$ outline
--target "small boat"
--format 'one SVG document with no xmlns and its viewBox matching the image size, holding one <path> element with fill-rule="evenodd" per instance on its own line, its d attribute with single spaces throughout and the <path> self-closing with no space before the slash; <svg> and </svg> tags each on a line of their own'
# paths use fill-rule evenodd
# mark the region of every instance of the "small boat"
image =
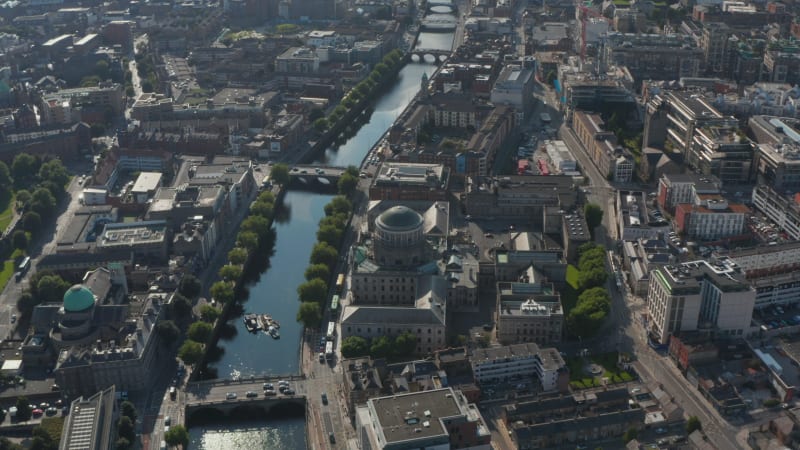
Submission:
<svg viewBox="0 0 800 450">
<path fill-rule="evenodd" d="M 231 374 L 231 377 L 232 381 L 239 381 L 239 380 L 241 376 L 241 372 L 238 370 L 234 369 Z"/>
<path fill-rule="evenodd" d="M 280 335 L 278 331 L 274 326 L 270 326 L 268 330 L 268 334 L 274 339 L 279 339 L 280 337 Z"/>
<path fill-rule="evenodd" d="M 273 320 L 272 319 L 271 324 L 275 329 L 280 329 L 280 325 L 278 321 L 277 320 Z"/>
<path fill-rule="evenodd" d="M 258 322 L 258 316 L 255 314 L 249 314 L 244 316 L 244 322 L 246 329 L 250 332 L 255 332 L 263 328 L 261 326 Z"/>
</svg>

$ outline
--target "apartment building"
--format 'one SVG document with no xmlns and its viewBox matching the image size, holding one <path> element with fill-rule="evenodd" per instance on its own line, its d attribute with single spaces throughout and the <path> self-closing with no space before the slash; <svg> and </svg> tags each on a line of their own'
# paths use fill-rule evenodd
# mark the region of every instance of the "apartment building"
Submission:
<svg viewBox="0 0 800 450">
<path fill-rule="evenodd" d="M 471 127 L 474 129 L 478 129 L 485 118 L 492 110 L 491 105 L 478 102 L 474 96 L 467 94 L 462 94 L 453 92 L 445 93 L 438 92 L 430 96 L 425 102 L 429 105 L 427 121 L 436 127 L 443 127 L 464 128 Z"/>
<path fill-rule="evenodd" d="M 768 218 L 792 239 L 796 240 L 800 240 L 800 206 L 798 203 L 798 197 L 779 193 L 769 186 L 763 185 L 756 185 L 752 194 L 752 199 L 754 207 Z"/>
<path fill-rule="evenodd" d="M 750 211 L 745 205 L 730 202 L 719 194 L 696 194 L 693 202 L 678 204 L 675 209 L 675 217 L 674 222 L 678 230 L 691 238 L 709 241 L 713 241 L 735 236 L 740 236 L 745 232 L 746 219 Z"/>
<path fill-rule="evenodd" d="M 604 129 L 605 123 L 598 114 L 574 111 L 572 127 L 586 150 L 592 157 L 592 161 L 601 173 L 607 174 L 614 182 L 628 182 L 632 180 L 635 168 L 632 158 L 625 154 L 624 149 L 618 145 L 615 134 Z"/>
<path fill-rule="evenodd" d="M 500 382 L 511 382 L 515 380 L 523 380 L 535 376 L 539 381 L 544 392 L 559 391 L 566 391 L 568 388 L 569 372 L 563 359 L 556 348 L 541 348 L 533 342 L 513 345 L 474 350 L 470 357 L 470 361 L 476 383 L 481 384 Z"/>
<path fill-rule="evenodd" d="M 649 79 L 662 80 L 672 80 L 684 77 L 696 77 L 700 75 L 703 64 L 703 49 L 698 47 L 691 37 L 680 34 L 644 34 L 622 33 L 608 33 L 605 44 L 605 57 L 610 65 L 625 66 L 636 81 Z"/>
<path fill-rule="evenodd" d="M 740 268 L 756 291 L 755 308 L 761 309 L 773 306 L 791 306 L 800 305 L 800 242 L 794 241 L 776 245 L 766 245 L 745 249 L 735 249 L 726 256 Z"/>
<path fill-rule="evenodd" d="M 721 263 L 714 264 L 704 261 L 696 261 L 673 265 L 669 265 L 656 269 L 652 272 L 647 296 L 647 303 L 650 314 L 648 329 L 651 339 L 662 344 L 668 343 L 671 335 L 678 332 L 691 331 L 703 331 L 723 337 L 743 337 L 749 335 L 753 309 L 755 304 L 756 292 L 745 280 L 737 268 Z"/>
</svg>

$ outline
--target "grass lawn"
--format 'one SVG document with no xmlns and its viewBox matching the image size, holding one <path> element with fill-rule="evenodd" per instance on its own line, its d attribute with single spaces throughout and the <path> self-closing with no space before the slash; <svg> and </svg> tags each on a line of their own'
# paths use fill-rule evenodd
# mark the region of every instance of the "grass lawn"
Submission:
<svg viewBox="0 0 800 450">
<path fill-rule="evenodd" d="M 0 272 L 0 290 L 2 290 L 6 285 L 15 272 L 15 265 L 14 260 L 6 260 L 3 264 L 3 268 Z"/>
<path fill-rule="evenodd" d="M 13 208 L 14 204 L 14 194 L 10 192 L 7 192 L 0 194 L 0 232 L 5 232 L 14 216 L 14 212 Z"/>
</svg>

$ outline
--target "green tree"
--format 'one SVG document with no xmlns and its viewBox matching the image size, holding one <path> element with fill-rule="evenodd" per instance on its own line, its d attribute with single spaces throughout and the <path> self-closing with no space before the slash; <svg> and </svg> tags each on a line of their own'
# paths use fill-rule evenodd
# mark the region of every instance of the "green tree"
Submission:
<svg viewBox="0 0 800 450">
<path fill-rule="evenodd" d="M 323 117 L 324 118 L 319 118 L 313 121 L 313 126 L 316 131 L 321 133 L 325 131 L 329 128 L 329 122 L 327 119 Z"/>
<path fill-rule="evenodd" d="M 220 311 L 215 307 L 209 304 L 206 304 L 200 307 L 200 316 L 202 320 L 209 323 L 213 323 L 218 319 L 220 315 Z"/>
<path fill-rule="evenodd" d="M 409 356 L 413 355 L 416 351 L 417 345 L 417 336 L 410 332 L 406 332 L 396 337 L 394 344 L 394 351 L 396 355 L 401 356 Z"/>
<path fill-rule="evenodd" d="M 134 424 L 137 419 L 137 412 L 135 406 L 132 402 L 125 400 L 120 405 L 120 411 L 122 415 L 128 417 Z"/>
<path fill-rule="evenodd" d="M 23 250 L 27 248 L 28 244 L 28 238 L 25 232 L 21 230 L 16 230 L 12 236 L 12 246 L 16 249 Z"/>
<path fill-rule="evenodd" d="M 180 336 L 180 330 L 173 320 L 163 320 L 158 322 L 155 328 L 157 333 L 161 338 L 163 343 L 170 343 L 176 341 Z"/>
<path fill-rule="evenodd" d="M 584 213 L 588 227 L 593 237 L 595 228 L 601 224 L 603 216 L 603 211 L 601 207 L 593 203 L 587 203 L 584 208 Z"/>
<path fill-rule="evenodd" d="M 141 88 L 142 92 L 146 93 L 150 93 L 154 91 L 153 83 L 149 80 L 146 79 L 141 81 Z"/>
<path fill-rule="evenodd" d="M 65 293 L 70 286 L 59 275 L 46 275 L 39 280 L 36 287 L 38 300 L 46 302 L 58 302 L 62 301 Z"/>
<path fill-rule="evenodd" d="M 180 348 L 178 352 L 178 357 L 187 365 L 191 366 L 199 362 L 202 357 L 203 353 L 203 347 L 200 343 L 190 340 L 186 340 Z"/>
<path fill-rule="evenodd" d="M 376 338 L 372 340 L 370 348 L 370 355 L 374 358 L 383 358 L 391 355 L 392 351 L 392 342 L 387 336 L 383 335 Z"/>
<path fill-rule="evenodd" d="M 686 430 L 687 434 L 691 434 L 693 432 L 697 430 L 702 430 L 702 425 L 699 418 L 696 416 L 690 416 L 688 420 L 686 422 Z"/>
<path fill-rule="evenodd" d="M 638 430 L 634 427 L 630 427 L 623 435 L 623 442 L 626 444 L 631 441 L 637 438 L 638 436 Z"/>
<path fill-rule="evenodd" d="M 338 229 L 344 230 L 346 227 L 346 223 L 348 219 L 348 216 L 344 214 L 338 214 L 330 216 L 326 216 L 321 219 L 319 223 L 319 227 L 327 226 L 331 226 Z"/>
<path fill-rule="evenodd" d="M 327 204 L 325 205 L 324 210 L 326 215 L 329 216 L 340 214 L 350 215 L 352 209 L 352 202 L 346 197 L 342 195 L 337 195 Z"/>
<path fill-rule="evenodd" d="M 265 190 L 260 193 L 257 197 L 256 201 L 258 202 L 262 202 L 274 205 L 275 201 L 276 200 L 274 195 L 271 191 Z"/>
<path fill-rule="evenodd" d="M 241 266 L 228 264 L 221 267 L 219 271 L 219 276 L 223 279 L 229 281 L 238 281 L 241 276 L 242 272 Z"/>
<path fill-rule="evenodd" d="M 30 407 L 30 404 L 28 400 L 25 396 L 18 397 L 15 405 L 17 409 L 17 413 L 16 417 L 18 421 L 26 421 L 31 418 L 32 410 Z"/>
<path fill-rule="evenodd" d="M 309 281 L 316 278 L 323 280 L 330 280 L 330 270 L 327 265 L 323 264 L 313 264 L 309 265 L 305 271 L 305 280 Z"/>
<path fill-rule="evenodd" d="M 90 132 L 92 137 L 100 137 L 106 134 L 106 126 L 101 123 L 95 123 L 90 126 Z"/>
<path fill-rule="evenodd" d="M 251 215 L 242 222 L 240 226 L 240 232 L 252 232 L 257 235 L 258 243 L 260 244 L 266 241 L 266 239 L 270 232 L 270 224 L 268 219 L 260 216 L 255 216 Z"/>
<path fill-rule="evenodd" d="M 318 228 L 317 235 L 317 239 L 319 242 L 323 242 L 327 243 L 335 248 L 338 247 L 344 233 L 343 229 L 330 225 L 323 225 Z"/>
<path fill-rule="evenodd" d="M 171 308 L 173 313 L 175 313 L 176 317 L 183 318 L 190 318 L 192 311 L 192 302 L 189 298 L 179 293 L 174 294 L 170 303 Z"/>
<path fill-rule="evenodd" d="M 16 304 L 18 309 L 22 315 L 26 316 L 30 316 L 35 306 L 42 302 L 29 292 L 23 292 L 18 299 Z"/>
<path fill-rule="evenodd" d="M 308 302 L 323 303 L 327 296 L 328 288 L 327 284 L 323 279 L 316 278 L 300 284 L 297 289 L 298 296 L 301 302 Z"/>
<path fill-rule="evenodd" d="M 42 222 L 41 217 L 39 214 L 33 211 L 30 211 L 25 213 L 22 217 L 22 221 L 23 229 L 29 232 L 34 233 L 39 231 Z"/>
<path fill-rule="evenodd" d="M 210 293 L 213 299 L 223 304 L 233 301 L 235 297 L 235 294 L 232 283 L 222 281 L 218 281 L 213 284 L 210 289 Z"/>
<path fill-rule="evenodd" d="M 103 60 L 100 60 L 95 63 L 94 74 L 98 76 L 101 80 L 105 80 L 109 78 L 109 65 L 107 61 Z"/>
<path fill-rule="evenodd" d="M 201 294 L 202 286 L 200 281 L 196 276 L 189 274 L 185 274 L 182 278 L 178 288 L 178 292 L 182 295 L 190 299 L 196 298 Z"/>
<path fill-rule="evenodd" d="M 241 265 L 245 263 L 247 259 L 248 254 L 246 249 L 239 247 L 234 247 L 228 254 L 228 258 L 230 263 L 236 265 Z"/>
<path fill-rule="evenodd" d="M 377 63 L 379 64 L 376 64 L 373 70 L 377 73 L 382 77 L 386 75 L 388 73 L 389 69 L 389 68 L 386 64 L 382 63 Z"/>
<path fill-rule="evenodd" d="M 186 429 L 183 425 L 173 425 L 164 435 L 164 439 L 169 446 L 176 446 L 181 445 L 184 449 L 188 447 L 189 439 L 189 435 Z"/>
<path fill-rule="evenodd" d="M 297 314 L 296 320 L 304 325 L 304 327 L 310 329 L 319 327 L 322 319 L 322 312 L 319 303 L 313 302 L 305 302 L 300 304 Z"/>
<path fill-rule="evenodd" d="M 64 186 L 69 182 L 70 178 L 68 173 L 60 159 L 52 159 L 41 165 L 38 175 L 40 180 L 45 181 L 50 181 L 59 186 Z"/>
<path fill-rule="evenodd" d="M 15 197 L 16 203 L 18 208 L 23 208 L 27 206 L 31 201 L 32 197 L 30 192 L 24 189 L 20 189 L 16 191 Z"/>
<path fill-rule="evenodd" d="M 275 183 L 281 185 L 285 185 L 289 182 L 290 176 L 289 172 L 289 168 L 286 164 L 280 163 L 276 163 L 271 167 L 270 172 L 270 179 Z"/>
<path fill-rule="evenodd" d="M 366 339 L 358 336 L 350 336 L 342 340 L 341 349 L 342 356 L 346 358 L 353 358 L 367 355 L 369 353 L 370 347 Z"/>
<path fill-rule="evenodd" d="M 608 273 L 603 268 L 598 268 L 586 271 L 581 271 L 579 275 L 579 283 L 580 289 L 587 289 L 604 286 L 608 278 Z"/>
<path fill-rule="evenodd" d="M 335 267 L 338 257 L 338 252 L 335 248 L 324 242 L 320 242 L 314 245 L 310 259 L 311 264 L 324 264 L 331 268 Z"/>
<path fill-rule="evenodd" d="M 313 122 L 318 119 L 324 117 L 324 112 L 321 108 L 317 107 L 313 107 L 309 112 L 309 116 L 308 114 L 309 121 Z"/>
<path fill-rule="evenodd" d="M 257 234 L 253 232 L 249 231 L 241 231 L 237 237 L 237 246 L 245 248 L 248 252 L 252 252 L 258 248 L 259 238 Z"/>
<path fill-rule="evenodd" d="M 11 168 L 11 174 L 17 187 L 27 188 L 31 186 L 39 169 L 39 160 L 27 153 L 18 153 L 13 160 Z"/>
<path fill-rule="evenodd" d="M 209 341 L 212 335 L 213 331 L 213 326 L 206 322 L 196 322 L 191 325 L 190 326 L 187 332 L 187 337 L 193 341 L 205 344 Z"/>
<path fill-rule="evenodd" d="M 13 181 L 11 177 L 11 173 L 9 168 L 7 164 L 1 161 L 0 162 L 0 189 L 8 190 L 12 187 Z"/>
<path fill-rule="evenodd" d="M 44 188 L 38 188 L 32 193 L 31 209 L 36 212 L 42 217 L 50 217 L 53 213 L 56 202 L 55 198 L 49 190 Z"/>
<path fill-rule="evenodd" d="M 127 439 L 123 437 L 119 437 L 115 442 L 115 450 L 131 450 L 132 448 L 131 442 Z"/>
<path fill-rule="evenodd" d="M 271 203 L 256 201 L 258 202 L 253 203 L 250 209 L 251 214 L 270 220 L 273 218 L 274 210 L 274 205 Z"/>
<path fill-rule="evenodd" d="M 340 177 L 337 184 L 338 192 L 343 195 L 349 196 L 353 194 L 356 190 L 359 182 L 359 178 L 352 175 L 348 173 L 343 173 Z"/>
<path fill-rule="evenodd" d="M 118 420 L 117 427 L 117 435 L 126 439 L 130 442 L 135 442 L 135 428 L 133 423 L 128 416 L 123 416 Z"/>
</svg>

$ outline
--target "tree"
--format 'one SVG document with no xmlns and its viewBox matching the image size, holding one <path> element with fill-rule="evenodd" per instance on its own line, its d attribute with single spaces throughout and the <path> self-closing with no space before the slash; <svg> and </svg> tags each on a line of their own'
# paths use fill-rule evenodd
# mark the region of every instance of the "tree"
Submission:
<svg viewBox="0 0 800 450">
<path fill-rule="evenodd" d="M 382 63 L 377 63 L 379 64 L 376 64 L 373 70 L 374 72 L 378 73 L 381 77 L 385 76 L 388 72 L 389 68 L 386 64 Z"/>
<path fill-rule="evenodd" d="M 169 446 L 176 446 L 180 445 L 184 448 L 187 448 L 189 441 L 189 435 L 186 429 L 183 425 L 173 425 L 164 435 L 164 439 Z"/>
<path fill-rule="evenodd" d="M 221 267 L 219 271 L 219 276 L 223 279 L 227 281 L 238 281 L 241 276 L 242 272 L 241 266 L 228 264 Z"/>
<path fill-rule="evenodd" d="M 584 213 L 588 227 L 593 237 L 595 228 L 601 224 L 603 216 L 603 211 L 601 207 L 593 203 L 587 203 L 584 208 Z"/>
<path fill-rule="evenodd" d="M 629 442 L 637 438 L 638 436 L 638 430 L 634 427 L 630 427 L 623 435 L 623 442 L 627 444 Z"/>
<path fill-rule="evenodd" d="M 332 225 L 323 225 L 318 228 L 317 235 L 317 240 L 320 242 L 324 242 L 329 244 L 335 248 L 338 247 L 343 235 L 343 229 L 336 227 Z"/>
<path fill-rule="evenodd" d="M 248 254 L 246 249 L 239 247 L 235 247 L 228 253 L 228 257 L 230 264 L 241 265 L 245 263 L 247 259 Z"/>
<path fill-rule="evenodd" d="M 310 258 L 310 262 L 313 264 L 324 264 L 332 269 L 336 264 L 338 257 L 338 253 L 336 249 L 325 242 L 320 242 L 314 245 Z"/>
<path fill-rule="evenodd" d="M 108 79 L 109 75 L 109 65 L 107 61 L 103 60 L 100 60 L 95 63 L 94 74 L 98 76 L 102 80 Z"/>
<path fill-rule="evenodd" d="M 142 92 L 146 93 L 150 93 L 154 91 L 153 84 L 150 80 L 145 79 L 141 81 L 141 88 Z"/>
<path fill-rule="evenodd" d="M 130 442 L 133 442 L 135 439 L 135 428 L 133 423 L 130 418 L 126 416 L 122 416 L 118 421 L 117 426 L 117 435 L 126 439 Z"/>
<path fill-rule="evenodd" d="M 322 117 L 324 118 L 319 118 L 313 121 L 313 125 L 314 129 L 318 132 L 323 132 L 328 129 L 329 125 L 329 121 L 326 118 Z"/>
<path fill-rule="evenodd" d="M 186 340 L 180 348 L 178 352 L 178 357 L 187 365 L 191 366 L 199 362 L 202 357 L 203 353 L 203 347 L 200 343 L 190 340 Z"/>
<path fill-rule="evenodd" d="M 274 204 L 258 201 L 251 206 L 250 210 L 251 214 L 270 220 L 273 218 L 274 212 Z"/>
<path fill-rule="evenodd" d="M 271 167 L 270 174 L 270 179 L 275 183 L 280 185 L 284 185 L 288 183 L 290 178 L 289 173 L 289 169 L 288 165 L 281 163 L 276 163 Z"/>
<path fill-rule="evenodd" d="M 299 298 L 301 302 L 310 302 L 323 303 L 327 295 L 328 288 L 327 284 L 323 279 L 316 278 L 309 281 L 305 282 L 298 286 L 297 291 Z"/>
<path fill-rule="evenodd" d="M 192 302 L 189 298 L 179 293 L 175 293 L 170 303 L 172 310 L 176 317 L 185 318 L 190 318 L 192 310 Z"/>
<path fill-rule="evenodd" d="M 225 304 L 233 301 L 235 297 L 235 294 L 232 283 L 222 281 L 218 281 L 213 284 L 210 289 L 210 293 L 213 299 L 221 303 Z"/>
<path fill-rule="evenodd" d="M 170 343 L 176 340 L 180 337 L 180 330 L 173 320 L 164 320 L 157 323 L 156 327 L 156 333 L 160 336 L 164 343 Z"/>
<path fill-rule="evenodd" d="M 123 437 L 119 437 L 115 442 L 115 450 L 129 450 L 132 448 L 131 443 L 129 440 Z"/>
<path fill-rule="evenodd" d="M 29 211 L 24 214 L 22 218 L 23 229 L 29 232 L 34 233 L 40 229 L 41 225 L 41 216 L 37 213 L 33 211 Z"/>
<path fill-rule="evenodd" d="M 60 159 L 52 159 L 41 165 L 38 175 L 40 180 L 45 181 L 50 181 L 59 186 L 64 186 L 69 182 L 70 178 L 68 173 Z"/>
<path fill-rule="evenodd" d="M 342 340 L 341 347 L 342 357 L 349 358 L 364 356 L 369 353 L 370 347 L 366 339 L 358 336 L 351 336 Z"/>
<path fill-rule="evenodd" d="M 256 234 L 259 244 L 263 243 L 270 232 L 270 224 L 268 219 L 264 217 L 251 215 L 242 222 L 240 226 L 240 232 L 252 232 Z"/>
<path fill-rule="evenodd" d="M 260 193 L 257 197 L 256 201 L 258 202 L 262 202 L 274 205 L 275 201 L 275 197 L 273 193 L 271 191 L 265 190 Z"/>
<path fill-rule="evenodd" d="M 16 192 L 15 197 L 18 208 L 23 208 L 29 204 L 32 198 L 31 193 L 27 190 L 21 189 Z"/>
<path fill-rule="evenodd" d="M 353 194 L 358 186 L 359 178 L 355 177 L 348 173 L 343 173 L 340 177 L 337 184 L 338 190 L 340 194 L 349 196 Z"/>
<path fill-rule="evenodd" d="M 18 186 L 26 187 L 30 185 L 38 171 L 40 162 L 37 158 L 27 153 L 18 153 L 12 162 L 11 171 L 11 175 L 18 184 Z"/>
<path fill-rule="evenodd" d="M 241 231 L 237 237 L 237 246 L 245 248 L 249 252 L 256 250 L 258 247 L 259 241 L 258 236 L 256 233 L 249 231 Z"/>
<path fill-rule="evenodd" d="M 211 323 L 215 322 L 220 315 L 220 311 L 215 307 L 209 304 L 204 304 L 200 309 L 200 316 L 203 321 Z"/>
<path fill-rule="evenodd" d="M 122 415 L 128 417 L 134 424 L 137 419 L 137 412 L 135 407 L 132 402 L 125 400 L 120 405 L 120 411 Z"/>
<path fill-rule="evenodd" d="M 12 180 L 10 170 L 6 163 L 0 161 L 0 189 L 9 190 L 12 186 Z"/>
<path fill-rule="evenodd" d="M 409 356 L 414 354 L 416 350 L 417 346 L 417 336 L 410 332 L 406 332 L 396 337 L 394 344 L 394 351 L 396 355 L 401 356 Z"/>
<path fill-rule="evenodd" d="M 322 314 L 320 304 L 315 302 L 305 302 L 300 305 L 297 313 L 296 320 L 301 323 L 302 323 L 305 328 L 318 328 L 322 319 Z"/>
<path fill-rule="evenodd" d="M 349 215 L 352 210 L 352 202 L 346 197 L 342 195 L 337 195 L 327 204 L 325 205 L 324 209 L 326 216 L 330 216 L 338 214 L 342 214 Z"/>
<path fill-rule="evenodd" d="M 370 348 L 370 355 L 374 358 L 381 358 L 386 357 L 390 355 L 392 351 L 392 342 L 387 336 L 383 335 L 372 340 Z"/>
<path fill-rule="evenodd" d="M 213 332 L 213 326 L 206 322 L 194 322 L 189 328 L 187 332 L 187 337 L 193 341 L 205 344 L 209 342 Z"/>
<path fill-rule="evenodd" d="M 310 264 L 305 271 L 305 280 L 309 281 L 316 278 L 324 280 L 330 280 L 330 270 L 327 265 L 323 264 Z"/>
<path fill-rule="evenodd" d="M 16 416 L 18 421 L 26 421 L 30 419 L 32 413 L 32 409 L 30 408 L 30 404 L 28 400 L 25 396 L 18 397 L 16 402 L 17 414 Z"/>
<path fill-rule="evenodd" d="M 693 432 L 697 430 L 702 430 L 702 425 L 698 417 L 696 416 L 690 416 L 686 423 L 686 430 L 687 434 L 691 434 Z"/>
<path fill-rule="evenodd" d="M 201 282 L 198 278 L 190 274 L 188 274 L 183 276 L 180 283 L 178 288 L 178 292 L 182 295 L 190 299 L 194 299 L 200 295 L 202 288 Z"/>
<path fill-rule="evenodd" d="M 313 122 L 318 119 L 324 117 L 324 112 L 321 108 L 317 107 L 310 109 L 308 117 L 309 121 Z"/>
<path fill-rule="evenodd" d="M 34 295 L 29 292 L 25 292 L 20 295 L 17 301 L 17 308 L 23 315 L 28 316 L 31 314 L 35 306 L 41 303 Z"/>
<path fill-rule="evenodd" d="M 596 287 L 602 287 L 607 282 L 608 275 L 604 268 L 596 268 L 586 271 L 581 271 L 578 278 L 580 289 L 588 289 Z"/>
<path fill-rule="evenodd" d="M 42 217 L 48 217 L 53 214 L 56 201 L 52 193 L 47 188 L 38 188 L 32 193 L 31 209 L 36 212 Z"/>
<path fill-rule="evenodd" d="M 23 250 L 27 248 L 28 244 L 28 238 L 25 232 L 21 230 L 16 230 L 12 236 L 12 246 L 16 249 Z"/>
<path fill-rule="evenodd" d="M 62 301 L 65 293 L 70 286 L 59 275 L 46 275 L 39 280 L 36 287 L 38 300 L 42 301 L 57 302 Z"/>
</svg>

